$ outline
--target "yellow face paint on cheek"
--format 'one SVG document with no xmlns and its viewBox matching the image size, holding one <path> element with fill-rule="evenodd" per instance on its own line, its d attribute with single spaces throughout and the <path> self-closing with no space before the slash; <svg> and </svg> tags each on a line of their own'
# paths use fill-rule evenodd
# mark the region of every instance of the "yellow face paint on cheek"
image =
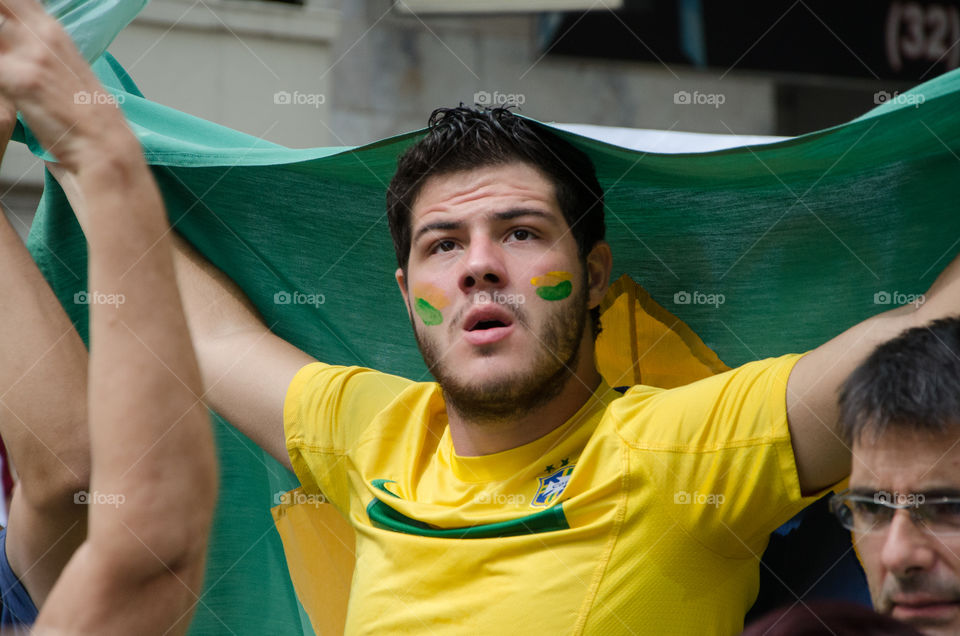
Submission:
<svg viewBox="0 0 960 636">
<path fill-rule="evenodd" d="M 436 287 L 428 283 L 414 285 L 414 310 L 424 323 L 426 325 L 431 326 L 440 325 L 443 321 L 443 317 L 441 311 L 450 303 L 443 291 Z"/>
<path fill-rule="evenodd" d="M 535 286 L 537 295 L 545 300 L 556 301 L 562 300 L 568 297 L 572 292 L 572 273 L 561 271 L 553 271 L 540 276 L 537 276 L 531 279 L 531 284 Z"/>
</svg>

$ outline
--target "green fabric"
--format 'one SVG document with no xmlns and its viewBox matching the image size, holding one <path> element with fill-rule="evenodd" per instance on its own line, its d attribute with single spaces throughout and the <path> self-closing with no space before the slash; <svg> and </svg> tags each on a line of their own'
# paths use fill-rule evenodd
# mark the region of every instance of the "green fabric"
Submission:
<svg viewBox="0 0 960 636">
<path fill-rule="evenodd" d="M 147 0 L 44 0 L 43 4 L 46 11 L 60 21 L 70 34 L 76 46 L 87 60 L 95 60 L 105 51 L 116 36 L 147 4 Z"/>
<path fill-rule="evenodd" d="M 705 153 L 670 155 L 634 152 L 560 131 L 563 136 L 592 156 L 607 192 L 608 238 L 614 249 L 615 276 L 626 271 L 647 288 L 656 300 L 684 319 L 731 366 L 762 356 L 813 348 L 841 330 L 889 306 L 874 304 L 877 292 L 922 293 L 957 250 L 960 219 L 953 208 L 960 167 L 956 154 L 960 148 L 960 72 L 942 76 L 914 90 L 940 94 L 917 107 L 906 106 L 775 144 Z M 277 333 L 325 361 L 359 363 L 416 378 L 427 377 L 392 276 L 396 266 L 384 211 L 384 194 L 398 154 L 422 133 L 414 132 L 358 148 L 285 149 L 130 95 L 123 105 L 145 147 L 177 228 L 243 287 Z M 44 200 L 33 235 L 38 257 L 53 261 L 57 280 L 83 276 L 80 254 L 63 255 L 84 248 L 70 213 L 59 197 Z M 723 295 L 723 304 L 674 304 L 674 294 L 681 291 Z M 274 304 L 275 293 L 323 294 L 324 304 Z M 120 90 L 116 63 L 106 56 L 94 66 L 103 80 Z"/>
<path fill-rule="evenodd" d="M 916 88 L 924 103 L 890 102 L 848 124 L 771 145 L 698 154 L 660 155 L 626 150 L 564 132 L 558 133 L 591 155 L 607 192 L 607 226 L 617 274 L 627 272 L 648 289 L 652 297 L 683 319 L 732 367 L 757 358 L 813 348 L 847 327 L 890 306 L 874 304 L 876 293 L 921 294 L 957 251 L 960 217 L 955 210 L 960 173 L 960 73 L 952 72 Z M 384 210 L 385 191 L 399 154 L 422 133 L 417 131 L 358 148 L 286 149 L 144 100 L 117 62 L 106 54 L 95 63 L 95 71 L 111 90 L 124 96 L 123 108 L 153 167 L 175 227 L 244 289 L 276 333 L 325 362 L 365 365 L 416 379 L 428 379 L 392 276 L 396 266 Z M 275 492 L 295 486 L 294 477 L 224 421 L 215 420 L 222 481 L 208 564 L 207 583 L 191 633 L 310 633 L 286 573 L 281 545 L 268 511 Z M 61 190 L 49 178 L 29 240 L 35 258 L 85 338 L 87 331 L 86 307 L 72 303 L 74 293 L 86 288 L 86 244 Z M 722 305 L 675 304 L 675 293 L 723 294 Z M 278 303 L 284 293 L 314 295 L 315 304 Z M 43 155 L 28 132 L 18 128 L 16 138 Z M 104 19 L 105 31 L 115 33 L 126 21 Z"/>
</svg>

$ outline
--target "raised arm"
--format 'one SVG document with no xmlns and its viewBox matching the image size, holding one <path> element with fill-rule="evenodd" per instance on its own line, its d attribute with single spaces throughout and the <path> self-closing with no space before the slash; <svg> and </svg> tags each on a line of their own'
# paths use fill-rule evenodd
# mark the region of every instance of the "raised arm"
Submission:
<svg viewBox="0 0 960 636">
<path fill-rule="evenodd" d="M 850 450 L 834 431 L 838 416 L 837 398 L 840 385 L 878 344 L 898 335 L 903 330 L 928 323 L 937 318 L 960 314 L 960 257 L 957 257 L 940 275 L 925 295 L 923 304 L 908 305 L 879 314 L 852 327 L 804 356 L 796 365 L 788 381 L 787 392 L 788 418 L 801 486 L 805 493 L 811 493 L 840 481 L 850 472 Z"/>
<path fill-rule="evenodd" d="M 85 346 L 16 232 L 0 213 L 0 351 L 0 433 L 19 478 L 12 500 L 4 547 L 9 564 L 36 606 L 41 606 L 69 558 L 86 537 L 87 507 L 76 502 L 88 488 L 90 467 L 86 409 L 87 352 Z M 0 98 L 0 159 L 14 126 L 16 114 L 11 104 Z"/>
<path fill-rule="evenodd" d="M 119 112 L 108 104 L 78 104 L 74 94 L 103 90 L 66 35 L 35 0 L 1 0 L 0 13 L 0 90 L 15 102 L 41 143 L 52 151 L 75 182 L 88 212 L 91 349 L 89 368 L 89 430 L 92 461 L 88 534 L 50 593 L 36 624 L 36 633 L 117 634 L 184 633 L 201 589 L 206 545 L 216 493 L 217 478 L 213 442 L 207 412 L 198 398 L 201 384 L 175 282 L 168 231 L 162 201 L 137 144 Z"/>
<path fill-rule="evenodd" d="M 183 305 L 204 383 L 203 400 L 284 465 L 291 468 L 283 430 L 283 404 L 289 384 L 298 370 L 315 359 L 273 334 L 239 287 L 176 234 L 170 231 L 169 236 L 174 247 L 174 263 Z M 79 189 L 77 181 L 62 165 L 48 163 L 48 168 L 63 188 L 86 234 L 89 228 L 91 207 Z"/>
</svg>

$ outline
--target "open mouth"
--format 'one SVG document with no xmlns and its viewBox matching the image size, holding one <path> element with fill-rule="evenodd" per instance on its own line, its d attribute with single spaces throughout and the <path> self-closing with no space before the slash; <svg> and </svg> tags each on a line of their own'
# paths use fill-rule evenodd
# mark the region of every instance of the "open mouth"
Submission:
<svg viewBox="0 0 960 636">
<path fill-rule="evenodd" d="M 467 330 L 470 331 L 474 331 L 485 330 L 500 327 L 505 327 L 509 325 L 501 320 L 481 320 Z"/>
<path fill-rule="evenodd" d="M 488 307 L 475 311 L 468 315 L 463 325 L 466 341 L 474 346 L 489 345 L 504 340 L 512 333 L 513 320 L 508 311 L 499 307 Z"/>
</svg>

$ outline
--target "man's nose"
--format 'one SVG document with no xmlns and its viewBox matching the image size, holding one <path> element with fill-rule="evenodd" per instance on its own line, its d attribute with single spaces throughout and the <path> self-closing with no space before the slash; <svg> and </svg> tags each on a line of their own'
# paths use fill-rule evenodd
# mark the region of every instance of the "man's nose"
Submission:
<svg viewBox="0 0 960 636">
<path fill-rule="evenodd" d="M 936 554 L 930 543 L 935 540 L 926 530 L 918 525 L 910 516 L 910 511 L 906 509 L 900 509 L 894 513 L 885 534 L 881 555 L 881 560 L 886 570 L 900 577 L 907 576 L 932 568 L 936 559 Z"/>
<path fill-rule="evenodd" d="M 506 284 L 507 274 L 499 244 L 486 237 L 472 238 L 462 263 L 463 269 L 460 275 L 460 287 L 462 291 L 469 292 L 481 289 L 499 288 Z"/>
</svg>

